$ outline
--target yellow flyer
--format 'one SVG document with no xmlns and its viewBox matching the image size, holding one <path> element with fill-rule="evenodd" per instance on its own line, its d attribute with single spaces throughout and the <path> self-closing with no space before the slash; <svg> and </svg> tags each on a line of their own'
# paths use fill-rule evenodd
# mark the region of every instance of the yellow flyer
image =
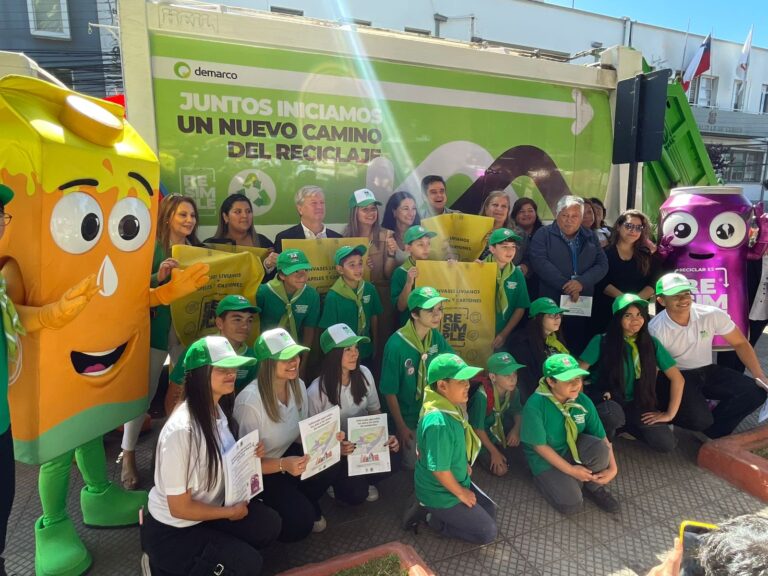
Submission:
<svg viewBox="0 0 768 576">
<path fill-rule="evenodd" d="M 418 270 L 416 286 L 432 286 L 443 296 L 450 299 L 444 303 L 444 312 L 441 330 L 442 334 L 455 350 L 467 363 L 477 366 L 484 366 L 492 351 L 492 343 L 495 336 L 495 291 L 497 267 L 495 263 L 418 261 L 416 265 Z"/>
<path fill-rule="evenodd" d="M 172 246 L 172 257 L 178 260 L 182 268 L 197 262 L 207 263 L 210 267 L 210 282 L 187 297 L 174 301 L 171 305 L 171 310 L 173 325 L 181 343 L 186 346 L 203 336 L 217 333 L 215 309 L 221 299 L 228 294 L 241 294 L 253 302 L 259 285 L 264 275 L 264 269 L 258 257 L 251 251 L 231 253 L 205 248 L 182 245 Z M 258 322 L 254 322 L 249 344 L 254 341 L 259 332 Z"/>
<path fill-rule="evenodd" d="M 458 213 L 452 213 L 428 218 L 421 221 L 422 226 L 439 235 L 432 241 L 433 251 L 429 258 L 436 260 L 445 260 L 452 256 L 463 262 L 474 262 L 480 255 L 486 246 L 487 238 L 493 227 L 493 219 L 489 217 Z"/>
<path fill-rule="evenodd" d="M 352 237 L 350 238 L 303 239 L 286 239 L 282 241 L 283 250 L 290 249 L 299 249 L 304 252 L 312 266 L 312 270 L 309 271 L 308 283 L 322 294 L 326 294 L 338 277 L 334 262 L 334 257 L 338 248 L 347 245 L 353 246 L 362 245 L 368 247 L 370 243 L 368 238 L 360 237 Z M 370 281 L 370 270 L 366 254 L 363 258 L 364 274 L 364 279 Z"/>
<path fill-rule="evenodd" d="M 262 263 L 272 251 L 270 248 L 260 248 L 248 246 L 244 246 L 226 243 L 225 244 L 209 243 L 206 245 L 215 250 L 230 253 L 239 253 L 246 252 L 254 254 Z"/>
</svg>

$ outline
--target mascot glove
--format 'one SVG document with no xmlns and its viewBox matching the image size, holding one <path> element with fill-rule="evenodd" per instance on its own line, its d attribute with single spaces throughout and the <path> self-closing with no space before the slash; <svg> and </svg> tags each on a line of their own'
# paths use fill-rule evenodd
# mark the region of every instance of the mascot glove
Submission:
<svg viewBox="0 0 768 576">
<path fill-rule="evenodd" d="M 661 238 L 658 244 L 657 249 L 657 254 L 663 259 L 667 258 L 675 249 L 671 243 L 674 237 L 673 235 L 666 235 Z"/>
<path fill-rule="evenodd" d="M 184 297 L 194 292 L 209 283 L 210 279 L 208 275 L 209 269 L 208 264 L 199 262 L 189 266 L 185 270 L 173 269 L 170 282 L 156 288 L 152 291 L 154 297 L 160 304 L 167 305 L 176 300 Z"/>
<path fill-rule="evenodd" d="M 757 236 L 757 240 L 753 246 L 751 246 L 747 255 L 749 260 L 760 260 L 768 247 L 768 214 L 764 214 L 764 208 L 763 203 L 760 202 L 754 205 L 754 212 L 756 224 L 758 229 Z"/>
<path fill-rule="evenodd" d="M 100 289 L 98 285 L 96 275 L 92 274 L 82 280 L 77 284 L 65 292 L 63 296 L 56 302 L 42 306 L 39 310 L 39 322 L 43 327 L 51 329 L 58 329 L 64 327 L 79 315 L 94 295 L 98 293 Z"/>
</svg>

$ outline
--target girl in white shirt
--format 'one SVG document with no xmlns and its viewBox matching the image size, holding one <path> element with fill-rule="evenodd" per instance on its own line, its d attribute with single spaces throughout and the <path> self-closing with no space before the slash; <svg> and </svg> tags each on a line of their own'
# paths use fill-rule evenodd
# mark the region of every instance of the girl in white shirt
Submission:
<svg viewBox="0 0 768 576">
<path fill-rule="evenodd" d="M 156 454 L 155 485 L 150 491 L 148 507 L 141 529 L 142 548 L 148 557 L 152 573 L 163 575 L 197 575 L 210 574 L 217 570 L 237 576 L 254 576 L 261 573 L 262 559 L 257 549 L 266 547 L 277 538 L 281 525 L 279 516 L 257 499 L 224 507 L 224 480 L 222 454 L 235 443 L 236 424 L 231 417 L 231 402 L 238 368 L 255 364 L 255 359 L 238 356 L 227 339 L 221 336 L 210 336 L 193 343 L 183 359 L 186 373 L 185 399 L 169 417 L 160 434 Z M 261 444 L 253 457 L 261 457 L 264 448 Z"/>
<path fill-rule="evenodd" d="M 357 336 L 347 324 L 333 324 L 321 334 L 320 343 L 324 356 L 321 374 L 311 384 L 308 392 L 310 416 L 320 413 L 336 405 L 340 406 L 342 431 L 347 432 L 347 420 L 351 417 L 380 414 L 380 403 L 372 374 L 366 366 L 360 365 L 357 344 L 370 341 L 367 337 Z M 386 474 L 378 474 L 349 477 L 347 461 L 343 460 L 322 473 L 331 479 L 333 497 L 348 504 L 357 505 L 366 500 L 372 502 L 379 499 L 378 490 L 373 484 L 383 479 Z M 392 470 L 399 468 L 398 442 L 396 436 L 389 436 L 387 442 L 392 453 Z M 342 455 L 346 456 L 354 452 L 355 445 L 347 441 L 342 441 Z"/>
</svg>

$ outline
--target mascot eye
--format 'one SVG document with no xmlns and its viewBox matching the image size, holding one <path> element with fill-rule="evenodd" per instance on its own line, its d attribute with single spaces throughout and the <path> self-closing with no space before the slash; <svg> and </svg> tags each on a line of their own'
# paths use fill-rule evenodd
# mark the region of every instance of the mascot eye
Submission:
<svg viewBox="0 0 768 576">
<path fill-rule="evenodd" d="M 695 217 L 691 214 L 680 212 L 675 212 L 665 219 L 662 228 L 662 232 L 663 236 L 672 235 L 671 246 L 683 246 L 691 242 L 696 236 L 698 232 L 698 224 Z"/>
<path fill-rule="evenodd" d="M 103 228 L 103 219 L 101 207 L 93 197 L 83 192 L 73 192 L 61 198 L 54 206 L 50 222 L 50 230 L 55 243 L 64 251 L 73 254 L 82 254 L 88 251 L 96 245 L 101 235 Z"/>
<path fill-rule="evenodd" d="M 146 242 L 151 229 L 149 208 L 141 201 L 133 196 L 121 200 L 115 205 L 109 217 L 109 235 L 114 245 L 122 251 L 129 252 L 139 249 Z"/>
<path fill-rule="evenodd" d="M 711 222 L 709 228 L 710 237 L 717 246 L 724 248 L 733 248 L 742 243 L 745 239 L 747 230 L 746 223 L 743 218 L 734 212 L 724 212 L 716 216 Z"/>
</svg>

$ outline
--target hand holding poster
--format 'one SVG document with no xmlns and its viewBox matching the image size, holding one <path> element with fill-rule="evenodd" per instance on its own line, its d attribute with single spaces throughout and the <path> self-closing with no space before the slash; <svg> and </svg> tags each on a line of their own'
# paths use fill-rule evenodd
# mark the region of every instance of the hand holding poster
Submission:
<svg viewBox="0 0 768 576">
<path fill-rule="evenodd" d="M 444 260 L 453 255 L 463 262 L 474 262 L 484 250 L 487 238 L 493 227 L 493 219 L 485 216 L 457 213 L 450 213 L 428 218 L 422 220 L 421 225 L 439 235 L 432 242 L 434 253 L 429 256 L 436 260 Z"/>
<path fill-rule="evenodd" d="M 353 453 L 347 456 L 349 477 L 354 476 L 385 472 L 389 472 L 391 468 L 389 449 L 387 442 L 389 437 L 388 433 L 387 414 L 379 414 L 366 416 L 349 418 L 347 423 L 348 435 L 348 440 L 356 445 Z"/>
<path fill-rule="evenodd" d="M 264 275 L 264 269 L 258 258 L 252 252 L 244 252 L 233 254 L 210 249 L 176 244 L 172 249 L 172 257 L 178 260 L 182 269 L 196 262 L 208 263 L 210 282 L 195 292 L 171 303 L 171 311 L 174 328 L 182 344 L 188 346 L 200 337 L 218 332 L 215 323 L 215 310 L 219 301 L 228 294 L 239 294 L 253 300 L 257 289 Z M 254 335 L 259 333 L 257 325 L 253 331 L 249 343 L 255 339 Z"/>
<path fill-rule="evenodd" d="M 574 316 L 591 317 L 592 303 L 592 297 L 580 296 L 576 302 L 573 302 L 569 295 L 563 294 L 560 298 L 560 307 L 565 309 L 564 315 L 569 316 Z"/>
<path fill-rule="evenodd" d="M 254 430 L 236 442 L 223 456 L 223 460 L 225 484 L 225 507 L 241 502 L 247 502 L 263 491 L 263 479 L 261 461 L 255 454 L 259 439 L 259 430 Z"/>
<path fill-rule="evenodd" d="M 368 247 L 370 243 L 369 238 L 357 237 L 348 238 L 302 239 L 285 239 L 282 244 L 283 250 L 290 249 L 298 249 L 302 250 L 313 267 L 309 272 L 308 284 L 313 287 L 321 294 L 326 294 L 338 277 L 334 261 L 334 256 L 339 247 L 348 245 L 352 246 L 363 245 Z M 370 281 L 370 269 L 367 265 L 367 253 L 363 258 L 364 279 Z"/>
<path fill-rule="evenodd" d="M 302 481 L 326 469 L 340 461 L 341 456 L 340 443 L 337 438 L 340 428 L 340 409 L 337 405 L 323 412 L 299 422 L 300 433 L 304 454 L 309 456 L 306 469 L 301 476 Z"/>
<path fill-rule="evenodd" d="M 495 291 L 497 267 L 495 263 L 418 261 L 417 287 L 430 286 L 450 300 L 443 303 L 444 312 L 441 329 L 442 334 L 454 349 L 467 363 L 483 366 L 492 352 L 492 342 L 495 336 Z"/>
</svg>

